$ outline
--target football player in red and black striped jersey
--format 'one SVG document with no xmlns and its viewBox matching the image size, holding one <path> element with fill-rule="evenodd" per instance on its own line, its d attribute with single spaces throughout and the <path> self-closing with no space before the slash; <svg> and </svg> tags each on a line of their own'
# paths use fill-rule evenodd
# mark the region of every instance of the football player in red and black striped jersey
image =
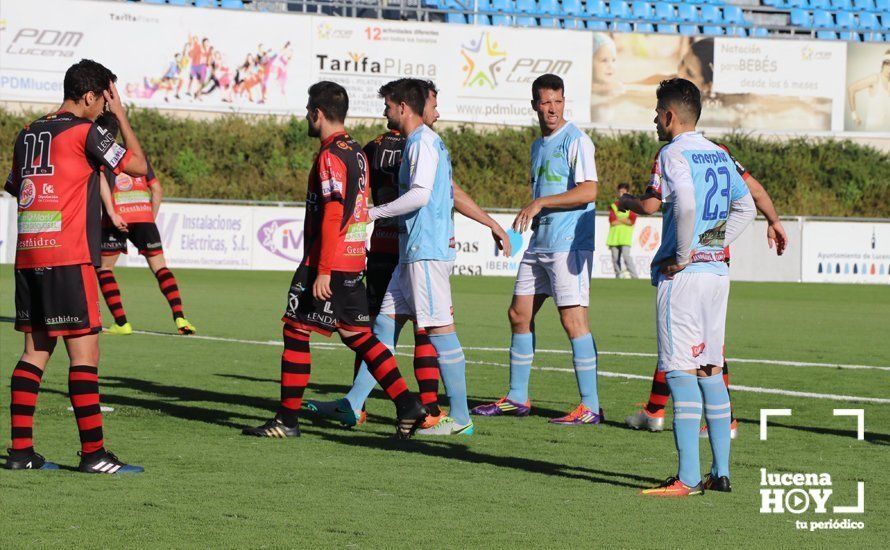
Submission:
<svg viewBox="0 0 890 550">
<path fill-rule="evenodd" d="M 69 68 L 64 77 L 64 101 L 58 110 L 27 125 L 15 140 L 12 169 L 5 188 L 18 198 L 18 233 L 15 266 L 16 330 L 24 332 L 25 350 L 13 373 L 11 409 L 12 445 L 6 465 L 8 469 L 44 469 L 58 467 L 35 452 L 33 445 L 33 417 L 42 375 L 58 341 L 62 337 L 70 359 L 69 392 L 81 440 L 80 471 L 91 473 L 122 473 L 143 471 L 140 467 L 124 464 L 104 447 L 98 388 L 99 333 L 101 328 L 98 289 L 93 267 L 99 265 L 101 209 L 100 170 L 144 177 L 148 164 L 129 122 L 114 83 L 116 76 L 96 61 L 82 60 Z M 124 146 L 116 144 L 113 134 L 95 121 L 106 109 L 118 118 Z"/>
</svg>

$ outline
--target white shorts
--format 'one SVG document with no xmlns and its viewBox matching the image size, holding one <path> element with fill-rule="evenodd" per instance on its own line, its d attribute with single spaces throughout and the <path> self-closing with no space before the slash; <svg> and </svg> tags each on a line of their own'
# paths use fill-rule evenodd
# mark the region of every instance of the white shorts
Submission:
<svg viewBox="0 0 890 550">
<path fill-rule="evenodd" d="M 415 319 L 418 325 L 423 328 L 452 325 L 454 321 L 449 277 L 453 266 L 453 261 L 420 260 L 415 262 L 398 264 L 393 274 L 382 301 L 380 313 L 385 314 L 409 315 Z"/>
<path fill-rule="evenodd" d="M 659 371 L 689 370 L 708 365 L 722 366 L 724 359 L 724 342 L 727 306 L 730 284 L 729 277 L 710 273 L 693 273 L 679 272 L 672 280 L 659 275 L 656 305 L 658 354 L 658 367 Z"/>
<path fill-rule="evenodd" d="M 521 296 L 542 294 L 552 296 L 557 307 L 578 306 L 589 307 L 589 288 L 594 251 L 578 250 L 563 252 L 545 253 L 525 252 L 519 267 L 514 288 L 514 295 Z"/>
</svg>

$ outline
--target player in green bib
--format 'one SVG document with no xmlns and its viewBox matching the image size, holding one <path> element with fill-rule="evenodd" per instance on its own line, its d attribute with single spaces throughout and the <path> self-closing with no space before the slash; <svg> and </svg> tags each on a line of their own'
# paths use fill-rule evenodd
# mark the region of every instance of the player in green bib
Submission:
<svg viewBox="0 0 890 550">
<path fill-rule="evenodd" d="M 630 254 L 637 215 L 629 211 L 621 212 L 617 207 L 617 201 L 610 206 L 609 221 L 610 227 L 606 243 L 610 250 L 616 278 L 638 278 L 634 263 Z M 619 198 L 630 191 L 628 184 L 622 183 L 617 188 Z"/>
</svg>

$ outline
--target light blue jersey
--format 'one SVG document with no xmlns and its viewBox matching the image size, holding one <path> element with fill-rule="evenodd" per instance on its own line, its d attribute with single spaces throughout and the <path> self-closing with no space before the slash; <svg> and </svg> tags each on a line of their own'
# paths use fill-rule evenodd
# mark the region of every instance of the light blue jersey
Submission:
<svg viewBox="0 0 890 550">
<path fill-rule="evenodd" d="M 445 145 L 437 134 L 426 125 L 422 125 L 411 133 L 407 138 L 399 173 L 399 192 L 402 196 L 413 186 L 425 187 L 431 191 L 429 202 L 418 210 L 406 215 L 399 216 L 399 241 L 400 263 L 408 263 L 425 260 L 453 261 L 456 256 L 454 235 L 452 171 L 450 155 Z"/>
<path fill-rule="evenodd" d="M 567 123 L 554 134 L 536 140 L 531 147 L 531 183 L 533 199 L 564 193 L 583 181 L 597 181 L 593 142 L 588 136 L 571 123 Z M 530 252 L 541 253 L 562 252 L 574 250 L 594 250 L 595 202 L 567 210 L 542 210 L 534 219 L 532 225 L 533 234 L 528 248 Z"/>
<path fill-rule="evenodd" d="M 746 196 L 749 192 L 730 154 L 698 133 L 689 132 L 680 135 L 662 148 L 656 159 L 649 190 L 664 201 L 662 243 L 652 262 L 652 282 L 657 285 L 658 273 L 662 266 L 677 257 L 682 222 L 678 221 L 675 206 L 679 198 L 694 200 L 694 228 L 691 235 L 690 263 L 683 272 L 708 272 L 728 276 L 724 241 L 726 233 L 726 226 L 732 203 Z"/>
</svg>

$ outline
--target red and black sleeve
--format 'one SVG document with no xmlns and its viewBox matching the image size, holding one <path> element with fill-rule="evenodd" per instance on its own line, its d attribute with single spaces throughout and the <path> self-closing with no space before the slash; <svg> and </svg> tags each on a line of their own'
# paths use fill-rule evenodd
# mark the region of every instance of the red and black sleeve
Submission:
<svg viewBox="0 0 890 550">
<path fill-rule="evenodd" d="M 732 162 L 733 162 L 738 173 L 744 181 L 751 177 L 751 175 L 747 170 L 732 154 L 727 146 L 723 144 L 717 144 L 720 148 L 724 150 L 729 155 Z"/>
<path fill-rule="evenodd" d="M 126 166 L 131 157 L 131 152 L 122 146 L 116 143 L 114 133 L 98 124 L 93 123 L 87 133 L 84 146 L 87 157 L 98 166 L 103 166 L 115 174 L 119 174 Z"/>
</svg>

